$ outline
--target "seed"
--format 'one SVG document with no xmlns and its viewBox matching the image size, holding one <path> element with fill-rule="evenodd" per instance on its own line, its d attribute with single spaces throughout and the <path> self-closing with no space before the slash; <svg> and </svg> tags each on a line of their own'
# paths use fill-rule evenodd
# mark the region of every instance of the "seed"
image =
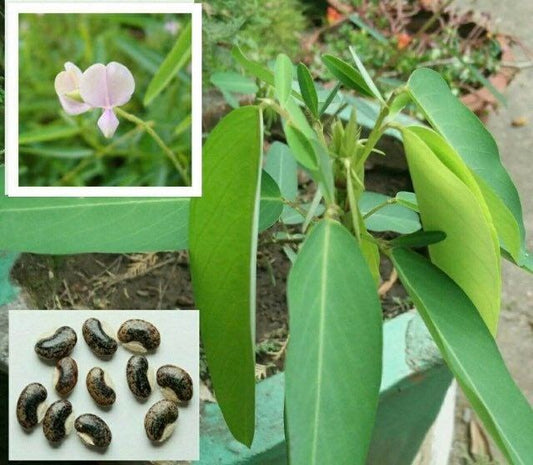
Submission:
<svg viewBox="0 0 533 465">
<path fill-rule="evenodd" d="M 118 339 L 126 349 L 136 353 L 144 353 L 155 350 L 160 344 L 160 333 L 154 325 L 144 320 L 138 319 L 130 319 L 122 324 L 117 333 Z"/>
<path fill-rule="evenodd" d="M 104 448 L 108 447 L 112 439 L 112 434 L 110 429 L 106 422 L 99 417 L 93 414 L 82 414 L 75 421 L 74 426 L 80 439 L 87 445 L 99 448 Z"/>
<path fill-rule="evenodd" d="M 56 330 L 53 334 L 42 338 L 35 344 L 35 352 L 41 357 L 47 360 L 58 360 L 69 355 L 72 351 L 77 341 L 77 337 L 75 332 L 70 326 L 62 326 Z"/>
<path fill-rule="evenodd" d="M 153 376 L 153 372 L 149 367 L 148 359 L 141 355 L 134 355 L 128 360 L 126 373 L 127 383 L 132 393 L 139 399 L 145 399 L 149 397 L 152 391 L 152 388 L 154 384 Z"/>
<path fill-rule="evenodd" d="M 145 417 L 144 423 L 147 436 L 151 441 L 162 442 L 166 440 L 173 432 L 179 415 L 178 406 L 176 403 L 168 400 L 161 400 L 150 407 Z"/>
<path fill-rule="evenodd" d="M 101 406 L 111 406 L 115 401 L 117 397 L 113 388 L 113 384 L 107 373 L 99 367 L 94 367 L 87 373 L 86 382 L 87 388 L 89 393 L 96 403 Z"/>
<path fill-rule="evenodd" d="M 67 400 L 59 400 L 50 405 L 45 414 L 43 421 L 43 431 L 46 438 L 52 443 L 56 443 L 64 439 L 72 431 L 73 417 L 73 411 L 72 404 Z"/>
<path fill-rule="evenodd" d="M 64 357 L 57 362 L 55 367 L 53 384 L 57 392 L 62 396 L 68 395 L 73 389 L 77 383 L 78 379 L 78 367 L 76 361 L 70 357 Z"/>
<path fill-rule="evenodd" d="M 185 402 L 190 400 L 193 395 L 193 384 L 192 379 L 188 373 L 183 369 L 177 366 L 171 365 L 164 365 L 157 370 L 157 376 L 156 374 L 157 383 L 162 389 L 164 397 L 174 402 L 181 401 Z"/>
<path fill-rule="evenodd" d="M 95 318 L 89 318 L 84 323 L 82 327 L 82 333 L 85 340 L 92 352 L 101 357 L 111 357 L 116 352 L 118 345 L 116 340 L 112 335 L 114 332 L 104 326 L 106 325 Z"/>
<path fill-rule="evenodd" d="M 34 427 L 42 421 L 45 412 L 47 408 L 46 400 L 47 398 L 47 391 L 45 387 L 39 383 L 31 383 L 25 387 L 18 398 L 16 411 L 18 423 L 24 428 L 28 430 Z"/>
</svg>

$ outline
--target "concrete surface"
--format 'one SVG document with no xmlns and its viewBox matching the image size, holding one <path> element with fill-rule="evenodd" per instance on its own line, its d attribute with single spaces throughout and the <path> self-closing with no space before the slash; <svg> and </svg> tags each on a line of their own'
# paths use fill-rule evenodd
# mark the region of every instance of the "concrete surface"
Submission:
<svg viewBox="0 0 533 465">
<path fill-rule="evenodd" d="M 518 189 L 522 202 L 529 249 L 533 249 L 533 66 L 521 71 L 512 83 L 506 94 L 508 104 L 490 117 L 488 125 L 498 144 L 503 162 L 510 173 Z M 515 380 L 528 399 L 533 405 L 533 276 L 505 262 L 503 268 L 504 279 L 502 315 L 497 339 L 504 358 Z M 533 1 L 529 0 L 504 1 L 498 0 L 459 0 L 457 5 L 473 8 L 477 11 L 488 11 L 496 22 L 499 31 L 511 34 L 519 39 L 530 51 L 530 57 L 516 56 L 522 61 L 526 59 L 533 60 L 533 30 L 530 25 L 533 14 Z M 460 457 L 461 451 L 460 437 L 456 436 L 455 457 L 451 460 L 450 465 L 457 465 L 467 463 Z M 514 128 L 511 123 L 518 118 L 526 118 L 526 125 Z M 463 398 L 459 398 L 458 409 L 469 409 Z M 501 464 L 507 463 L 495 452 L 495 460 Z M 469 412 L 459 411 L 457 417 L 462 420 Z"/>
</svg>

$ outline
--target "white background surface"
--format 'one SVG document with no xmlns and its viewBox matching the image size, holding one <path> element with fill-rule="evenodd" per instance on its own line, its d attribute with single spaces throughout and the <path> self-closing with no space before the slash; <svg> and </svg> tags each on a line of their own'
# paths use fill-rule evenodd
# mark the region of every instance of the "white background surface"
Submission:
<svg viewBox="0 0 533 465">
<path fill-rule="evenodd" d="M 77 310 L 33 311 L 9 311 L 9 460 L 196 460 L 199 456 L 199 333 L 197 311 L 94 311 Z M 81 330 L 83 322 L 90 317 L 95 317 L 107 323 L 116 331 L 123 322 L 131 318 L 141 318 L 153 323 L 161 333 L 161 345 L 154 353 L 146 355 L 150 365 L 155 371 L 163 364 L 173 364 L 182 367 L 191 375 L 194 385 L 194 394 L 190 402 L 179 409 L 179 416 L 174 433 L 165 443 L 155 445 L 147 438 L 144 427 L 144 416 L 151 405 L 163 398 L 158 386 L 145 402 L 138 401 L 128 388 L 126 380 L 126 363 L 133 354 L 120 346 L 110 361 L 102 360 L 92 353 L 83 339 Z M 31 382 L 39 382 L 45 386 L 48 392 L 48 404 L 60 399 L 52 385 L 54 367 L 41 360 L 34 351 L 34 344 L 42 334 L 64 325 L 71 326 L 77 333 L 78 341 L 71 355 L 77 361 L 79 373 L 77 385 L 67 398 L 73 405 L 75 417 L 84 413 L 98 414 L 109 426 L 113 437 L 110 445 L 104 453 L 85 447 L 74 430 L 58 447 L 51 446 L 45 438 L 40 424 L 29 434 L 21 428 L 16 419 L 16 403 L 22 389 Z M 99 407 L 90 396 L 86 388 L 85 380 L 88 370 L 96 365 L 109 373 L 114 383 L 117 400 L 109 411 Z"/>
</svg>

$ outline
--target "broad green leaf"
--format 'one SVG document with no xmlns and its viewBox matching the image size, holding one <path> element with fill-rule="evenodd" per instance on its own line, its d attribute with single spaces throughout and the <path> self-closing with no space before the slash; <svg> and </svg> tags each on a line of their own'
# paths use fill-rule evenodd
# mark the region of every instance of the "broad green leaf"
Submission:
<svg viewBox="0 0 533 465">
<path fill-rule="evenodd" d="M 283 223 L 289 225 L 303 224 L 306 218 L 298 211 L 293 208 L 289 207 L 287 214 L 282 217 Z M 314 216 L 319 216 L 323 214 L 325 210 L 324 205 L 320 204 L 314 210 Z M 308 212 L 312 208 L 312 204 L 308 203 L 301 204 L 301 206 L 303 211 Z"/>
<path fill-rule="evenodd" d="M 405 249 L 393 249 L 392 258 L 401 280 L 425 322 L 449 367 L 454 374 L 468 399 L 488 430 L 511 464 L 518 465 L 529 465 L 533 456 L 533 412 L 528 402 L 521 393 L 512 379 L 499 352 L 494 340 L 476 309 L 465 293 L 443 272 L 422 256 Z"/>
<path fill-rule="evenodd" d="M 258 90 L 258 88 L 254 81 L 247 77 L 235 72 L 216 72 L 211 75 L 210 80 L 212 84 L 213 84 L 222 91 L 241 94 L 255 94 Z"/>
<path fill-rule="evenodd" d="M 419 212 L 418 204 L 415 193 L 405 191 L 401 191 L 396 194 L 395 198 L 397 203 L 410 209 L 416 212 Z"/>
<path fill-rule="evenodd" d="M 0 250 L 49 254 L 69 254 L 98 252 L 103 253 L 124 253 L 181 250 L 188 248 L 189 198 L 42 198 L 9 197 L 0 195 Z M 262 184 L 260 230 L 267 229 L 271 224 L 272 218 L 279 217 L 282 207 L 281 198 L 275 199 L 273 187 Z M 0 192 L 4 192 L 4 167 L 0 165 Z"/>
<path fill-rule="evenodd" d="M 254 356 L 255 330 L 255 299 L 257 231 L 259 207 L 259 192 L 263 139 L 261 110 L 256 106 L 246 106 L 232 111 L 212 131 L 203 147 L 203 197 L 191 200 L 190 227 L 190 244 L 191 272 L 195 298 L 200 314 L 202 338 L 217 399 L 229 429 L 237 440 L 248 446 L 252 443 L 255 424 L 255 361 Z"/>
<path fill-rule="evenodd" d="M 296 200 L 298 192 L 297 165 L 296 161 L 287 145 L 279 142 L 274 142 L 269 149 L 266 155 L 265 171 L 272 177 L 279 187 L 283 198 L 292 201 Z M 295 211 L 287 205 L 283 207 L 283 212 L 281 217 L 283 222 Z"/>
<path fill-rule="evenodd" d="M 378 210 L 365 219 L 365 225 L 368 230 L 379 232 L 388 231 L 392 231 L 404 234 L 413 233 L 421 228 L 420 220 L 417 214 L 411 210 L 403 206 L 395 204 L 391 204 L 383 207 Z M 388 196 L 376 192 L 365 191 L 361 196 L 359 202 L 360 211 L 363 216 L 371 212 L 371 210 L 391 200 Z"/>
<path fill-rule="evenodd" d="M 259 225 L 258 227 L 260 231 L 267 229 L 275 223 L 280 217 L 284 206 L 279 186 L 273 178 L 267 172 L 263 170 L 261 176 L 261 197 L 259 213 Z"/>
<path fill-rule="evenodd" d="M 355 51 L 354 47 L 350 46 L 349 47 L 350 52 L 357 68 L 368 88 L 372 93 L 374 97 L 375 97 L 383 103 L 385 102 L 380 92 L 366 69 Z"/>
<path fill-rule="evenodd" d="M 322 56 L 322 61 L 333 75 L 348 88 L 353 89 L 366 96 L 370 97 L 374 97 L 373 93 L 359 72 L 349 64 L 342 60 L 334 56 L 326 54 Z"/>
<path fill-rule="evenodd" d="M 32 145 L 30 146 L 22 146 L 19 148 L 20 152 L 46 157 L 70 159 L 78 159 L 90 156 L 94 153 L 93 149 L 82 146 L 77 147 L 73 146 L 66 147 L 60 146 L 56 147 L 47 145 L 39 146 L 41 145 Z"/>
<path fill-rule="evenodd" d="M 433 127 L 447 140 L 477 177 L 485 181 L 480 186 L 493 217 L 499 219 L 495 223 L 500 239 L 501 246 L 510 253 L 519 265 L 523 259 L 525 252 L 525 232 L 523 224 L 522 208 L 516 187 L 501 162 L 497 146 L 492 136 L 478 118 L 452 94 L 447 84 L 439 74 L 429 69 L 419 69 L 412 74 L 408 82 L 408 88 L 413 99 Z M 513 246 L 517 241 L 522 245 L 519 257 Z"/>
<path fill-rule="evenodd" d="M 190 20 L 180 33 L 173 47 L 166 57 L 161 65 L 156 72 L 149 84 L 144 97 L 143 102 L 144 106 L 148 106 L 166 87 L 177 74 L 179 70 L 187 64 L 191 58 L 191 23 Z"/>
<path fill-rule="evenodd" d="M 42 142 L 61 139 L 70 138 L 80 133 L 81 129 L 79 127 L 71 126 L 51 125 L 49 126 L 43 126 L 43 127 L 21 132 L 19 135 L 19 145 L 32 144 L 30 143 Z"/>
<path fill-rule="evenodd" d="M 308 68 L 303 63 L 299 63 L 297 67 L 297 76 L 302 97 L 307 107 L 314 117 L 318 118 L 319 115 L 318 110 L 318 98 L 315 86 L 312 77 Z"/>
<path fill-rule="evenodd" d="M 284 126 L 285 135 L 289 146 L 293 155 L 300 164 L 311 171 L 316 171 L 318 168 L 318 158 L 314 148 L 310 140 L 296 127 L 289 123 Z"/>
<path fill-rule="evenodd" d="M 419 231 L 408 235 L 400 236 L 389 241 L 389 245 L 394 248 L 397 247 L 411 247 L 415 248 L 419 247 L 423 247 L 440 242 L 446 239 L 446 234 L 441 231 Z"/>
<path fill-rule="evenodd" d="M 382 339 L 382 313 L 373 278 L 356 240 L 340 223 L 327 219 L 315 226 L 301 248 L 289 276 L 287 290 L 291 333 L 285 368 L 286 396 L 286 414 L 289 445 L 289 458 L 291 463 L 308 465 L 341 464 L 364 465 L 375 419 L 381 375 Z"/>
<path fill-rule="evenodd" d="M 428 246 L 432 261 L 451 277 L 465 292 L 473 302 L 492 333 L 496 330 L 500 306 L 501 278 L 500 261 L 496 233 L 481 196 L 470 188 L 475 185 L 475 181 L 468 181 L 469 171 L 458 156 L 453 160 L 454 152 L 447 149 L 445 141 L 441 139 L 441 147 L 435 153 L 426 142 L 428 133 L 419 131 L 415 128 L 406 128 L 402 131 L 409 168 L 413 182 L 424 229 L 442 231 L 448 236 L 440 243 Z"/>
<path fill-rule="evenodd" d="M 287 55 L 283 54 L 279 54 L 276 60 L 274 78 L 276 95 L 281 105 L 283 106 L 291 94 L 293 78 L 293 66 L 291 61 Z"/>
</svg>

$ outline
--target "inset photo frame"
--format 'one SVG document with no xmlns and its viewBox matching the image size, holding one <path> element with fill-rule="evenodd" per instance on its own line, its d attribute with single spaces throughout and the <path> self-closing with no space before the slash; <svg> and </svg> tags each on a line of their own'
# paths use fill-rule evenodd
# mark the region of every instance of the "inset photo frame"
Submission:
<svg viewBox="0 0 533 465">
<path fill-rule="evenodd" d="M 202 194 L 202 23 L 201 4 L 173 2 L 91 2 L 8 2 L 6 6 L 5 159 L 5 194 L 14 197 L 196 197 Z"/>
</svg>

